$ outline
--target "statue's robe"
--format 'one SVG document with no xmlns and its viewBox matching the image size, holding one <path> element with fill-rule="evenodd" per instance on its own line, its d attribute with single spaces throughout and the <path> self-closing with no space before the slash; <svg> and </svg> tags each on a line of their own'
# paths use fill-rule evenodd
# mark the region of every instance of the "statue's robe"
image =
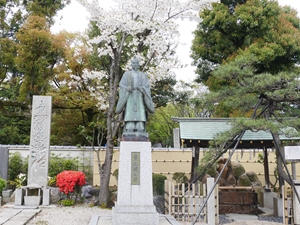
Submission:
<svg viewBox="0 0 300 225">
<path fill-rule="evenodd" d="M 117 114 L 121 113 L 125 108 L 124 115 L 124 119 L 125 123 L 128 122 L 146 122 L 147 119 L 146 110 L 150 112 L 150 113 L 154 113 L 154 105 L 152 101 L 150 89 L 150 84 L 147 75 L 139 71 L 129 71 L 125 72 L 121 79 L 119 86 L 120 87 L 118 105 L 117 103 L 116 112 Z M 131 92 L 128 91 L 128 87 L 132 88 Z M 144 93 L 139 90 L 142 89 Z"/>
</svg>

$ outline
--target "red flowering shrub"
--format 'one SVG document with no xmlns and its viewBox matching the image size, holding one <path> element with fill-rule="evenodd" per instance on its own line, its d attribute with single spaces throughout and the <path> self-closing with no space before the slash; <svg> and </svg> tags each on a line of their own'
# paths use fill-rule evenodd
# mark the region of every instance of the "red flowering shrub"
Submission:
<svg viewBox="0 0 300 225">
<path fill-rule="evenodd" d="M 64 171 L 58 174 L 56 178 L 56 184 L 60 189 L 60 191 L 66 194 L 72 193 L 82 186 L 86 183 L 86 178 L 84 173 L 79 171 L 74 171 L 70 170 L 68 171 Z"/>
</svg>

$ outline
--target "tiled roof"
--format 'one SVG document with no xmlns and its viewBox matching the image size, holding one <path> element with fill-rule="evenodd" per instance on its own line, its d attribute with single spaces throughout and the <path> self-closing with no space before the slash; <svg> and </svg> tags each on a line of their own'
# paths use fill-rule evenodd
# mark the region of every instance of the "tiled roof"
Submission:
<svg viewBox="0 0 300 225">
<path fill-rule="evenodd" d="M 212 140 L 217 133 L 220 133 L 228 130 L 232 127 L 231 123 L 232 119 L 228 118 L 172 118 L 172 121 L 179 122 L 180 126 L 180 138 L 186 140 Z M 247 130 L 241 140 L 273 140 L 272 136 L 270 132 L 262 131 L 258 131 L 256 132 Z M 281 140 L 293 140 L 300 139 L 300 137 L 295 137 L 291 138 L 283 135 L 280 135 Z"/>
</svg>

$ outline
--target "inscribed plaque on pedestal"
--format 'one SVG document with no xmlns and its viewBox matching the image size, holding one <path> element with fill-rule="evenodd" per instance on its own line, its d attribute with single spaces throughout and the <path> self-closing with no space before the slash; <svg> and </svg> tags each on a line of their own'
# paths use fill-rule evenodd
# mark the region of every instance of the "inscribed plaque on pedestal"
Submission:
<svg viewBox="0 0 300 225">
<path fill-rule="evenodd" d="M 140 185 L 140 152 L 132 152 L 131 155 L 131 185 Z"/>
</svg>

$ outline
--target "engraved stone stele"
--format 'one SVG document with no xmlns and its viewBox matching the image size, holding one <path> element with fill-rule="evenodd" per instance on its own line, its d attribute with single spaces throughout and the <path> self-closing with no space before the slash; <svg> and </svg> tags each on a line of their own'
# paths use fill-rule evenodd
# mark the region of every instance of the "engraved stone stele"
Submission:
<svg viewBox="0 0 300 225">
<path fill-rule="evenodd" d="M 9 156 L 9 152 L 7 147 L 0 147 L 0 177 L 5 180 L 7 180 L 8 176 L 8 168 Z"/>
<path fill-rule="evenodd" d="M 36 184 L 42 187 L 47 187 L 48 173 L 49 162 L 50 148 L 50 133 L 51 123 L 52 101 L 52 96 L 33 96 L 32 115 L 31 124 L 30 145 L 29 154 L 28 177 L 28 185 Z"/>
<path fill-rule="evenodd" d="M 113 208 L 112 225 L 120 225 L 118 224 L 126 225 L 133 224 L 146 225 L 155 225 L 159 224 L 159 216 L 153 203 L 152 171 L 151 146 L 151 142 L 143 142 L 139 141 L 135 142 L 131 141 L 122 141 L 120 144 L 120 158 L 119 167 L 118 186 L 117 201 L 115 207 Z"/>
<path fill-rule="evenodd" d="M 174 148 L 180 148 L 180 129 L 178 128 L 174 128 L 173 131 L 173 136 Z"/>
<path fill-rule="evenodd" d="M 30 140 L 28 170 L 28 179 L 27 186 L 23 187 L 15 191 L 19 191 L 19 194 L 16 193 L 15 198 L 15 206 L 22 205 L 24 201 L 25 206 L 39 206 L 43 198 L 43 205 L 49 205 L 50 203 L 48 200 L 49 196 L 48 183 L 48 170 L 49 166 L 50 146 L 50 139 L 52 104 L 52 97 L 48 96 L 33 96 L 32 112 L 31 127 Z M 26 196 L 24 196 L 24 191 L 26 192 Z"/>
</svg>

